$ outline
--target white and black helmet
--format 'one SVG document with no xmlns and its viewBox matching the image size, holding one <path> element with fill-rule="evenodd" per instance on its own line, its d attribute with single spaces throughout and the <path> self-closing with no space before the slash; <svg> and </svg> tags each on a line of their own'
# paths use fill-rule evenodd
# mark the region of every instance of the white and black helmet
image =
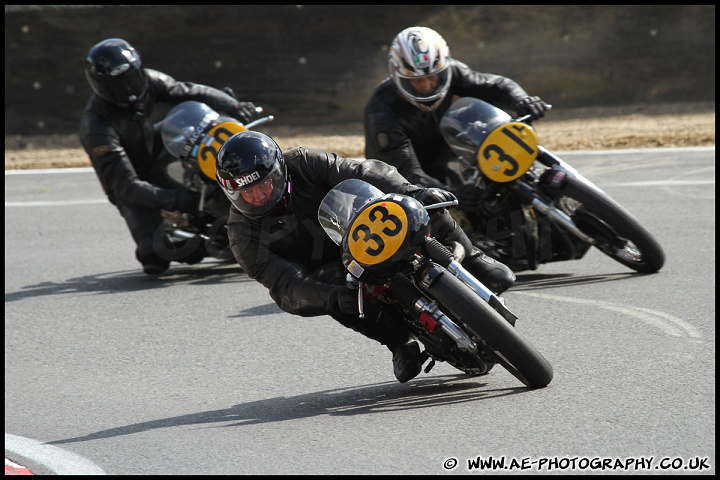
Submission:
<svg viewBox="0 0 720 480">
<path fill-rule="evenodd" d="M 398 34 L 393 41 L 390 48 L 388 61 L 390 74 L 397 89 L 405 99 L 422 110 L 431 111 L 437 107 L 448 92 L 451 81 L 452 71 L 450 67 L 450 53 L 446 42 L 440 34 L 430 28 L 415 26 L 407 28 Z M 415 88 L 409 80 L 414 80 L 437 75 L 437 83 L 432 91 L 423 92 Z"/>
</svg>

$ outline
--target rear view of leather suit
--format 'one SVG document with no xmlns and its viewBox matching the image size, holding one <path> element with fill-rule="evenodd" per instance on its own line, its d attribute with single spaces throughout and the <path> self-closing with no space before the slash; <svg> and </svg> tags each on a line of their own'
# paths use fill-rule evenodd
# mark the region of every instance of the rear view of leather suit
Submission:
<svg viewBox="0 0 720 480">
<path fill-rule="evenodd" d="M 146 274 L 159 275 L 168 269 L 171 261 L 194 263 L 201 261 L 205 254 L 203 246 L 192 252 L 180 251 L 162 235 L 163 220 L 162 211 L 176 211 L 192 214 L 196 213 L 199 203 L 199 194 L 189 191 L 167 174 L 166 167 L 173 158 L 164 149 L 156 116 L 163 105 L 171 106 L 186 100 L 203 101 L 216 110 L 228 113 L 246 123 L 254 119 L 255 107 L 251 102 L 239 102 L 231 95 L 215 88 L 190 82 L 181 82 L 162 72 L 142 67 L 140 55 L 129 43 L 122 39 L 112 38 L 101 41 L 92 47 L 87 54 L 85 72 L 93 93 L 87 103 L 80 122 L 80 141 L 90 159 L 102 187 L 110 202 L 117 207 L 126 222 L 136 246 L 136 256 Z"/>
</svg>

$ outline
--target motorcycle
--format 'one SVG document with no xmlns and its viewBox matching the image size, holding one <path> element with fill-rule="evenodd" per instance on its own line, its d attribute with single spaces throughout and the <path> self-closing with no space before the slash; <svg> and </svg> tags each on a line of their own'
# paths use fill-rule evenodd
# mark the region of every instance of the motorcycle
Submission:
<svg viewBox="0 0 720 480">
<path fill-rule="evenodd" d="M 196 101 L 186 101 L 178 104 L 170 110 L 162 121 L 161 136 L 165 148 L 174 159 L 168 168 L 171 175 L 187 189 L 201 194 L 196 216 L 178 212 L 163 212 L 164 220 L 164 236 L 167 242 L 176 245 L 173 249 L 176 256 L 183 256 L 202 245 L 208 255 L 223 261 L 233 260 L 233 256 L 228 243 L 226 224 L 231 203 L 218 186 L 215 176 L 215 171 L 218 152 L 226 140 L 235 134 L 273 120 L 273 116 L 261 117 L 245 125 L 232 117 L 222 115 L 203 103 Z M 257 107 L 256 112 L 261 113 L 263 108 Z"/>
<path fill-rule="evenodd" d="M 539 144 L 537 134 L 530 124 L 529 115 L 514 119 L 505 112 L 479 99 L 467 97 L 456 100 L 441 119 L 440 128 L 443 137 L 458 157 L 469 165 L 465 182 L 482 188 L 482 200 L 470 209 L 452 209 L 451 213 L 478 248 L 516 271 L 535 270 L 542 263 L 581 259 L 592 246 L 624 266 L 641 273 L 654 273 L 661 269 L 665 261 L 665 255 L 659 243 L 631 213 L 558 156 Z"/>
<path fill-rule="evenodd" d="M 411 197 L 393 193 L 386 194 L 368 183 L 358 179 L 349 179 L 338 184 L 325 196 L 318 209 L 318 221 L 332 241 L 341 247 L 341 260 L 347 271 L 347 283 L 352 288 L 357 288 L 359 317 L 364 318 L 363 304 L 365 296 L 374 296 L 390 308 L 395 308 L 424 348 L 421 354 L 425 373 L 429 372 L 437 362 L 444 362 L 469 375 L 485 375 L 498 363 L 529 388 L 542 388 L 549 384 L 553 376 L 553 368 L 539 351 L 515 329 L 517 317 L 506 306 L 504 300 L 497 296 L 460 265 L 465 253 L 457 242 L 449 248 L 430 235 L 430 217 L 428 210 L 446 207 L 458 202 L 447 202 L 426 206 Z"/>
</svg>

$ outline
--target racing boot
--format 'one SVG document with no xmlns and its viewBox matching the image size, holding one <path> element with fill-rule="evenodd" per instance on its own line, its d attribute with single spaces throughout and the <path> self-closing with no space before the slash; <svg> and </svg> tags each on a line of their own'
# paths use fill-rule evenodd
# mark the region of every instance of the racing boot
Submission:
<svg viewBox="0 0 720 480">
<path fill-rule="evenodd" d="M 463 267 L 497 295 L 501 294 L 509 288 L 515 283 L 516 277 L 513 271 L 506 265 L 486 255 L 479 249 L 473 247 L 472 253 L 466 256 L 462 263 Z"/>
<path fill-rule="evenodd" d="M 399 382 L 404 383 L 417 376 L 422 369 L 423 360 L 421 356 L 420 348 L 416 341 L 411 341 L 412 333 L 406 323 L 396 317 L 400 313 L 384 307 L 376 300 L 367 300 L 365 304 L 365 318 L 360 319 L 356 316 L 351 317 L 343 315 L 332 314 L 333 318 L 346 327 L 355 331 L 386 346 L 392 352 L 394 374 Z"/>
<path fill-rule="evenodd" d="M 136 250 L 136 258 L 142 265 L 144 273 L 149 276 L 155 277 L 160 275 L 169 269 L 170 261 L 162 258 L 152 251 L 138 247 Z"/>
<path fill-rule="evenodd" d="M 160 275 L 166 271 L 169 267 L 169 262 L 163 262 L 161 263 L 142 263 L 143 271 L 146 275 L 155 277 Z"/>
<path fill-rule="evenodd" d="M 394 374 L 396 378 L 400 383 L 404 383 L 416 377 L 421 372 L 422 368 L 421 352 L 418 344 L 415 340 L 396 346 L 391 350 L 393 353 L 393 364 Z"/>
<path fill-rule="evenodd" d="M 136 209 L 121 205 L 117 207 L 125 220 L 132 236 L 136 244 L 135 256 L 142 266 L 144 274 L 154 277 L 161 275 L 170 267 L 170 259 L 164 256 L 159 254 L 154 245 L 154 240 L 155 232 L 162 227 L 163 221 L 160 211 Z"/>
</svg>

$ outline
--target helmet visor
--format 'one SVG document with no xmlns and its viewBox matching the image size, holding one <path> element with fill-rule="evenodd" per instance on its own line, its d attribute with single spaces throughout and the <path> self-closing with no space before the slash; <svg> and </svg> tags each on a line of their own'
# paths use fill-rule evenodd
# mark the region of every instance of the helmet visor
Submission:
<svg viewBox="0 0 720 480">
<path fill-rule="evenodd" d="M 286 188 L 286 177 L 284 171 L 277 160 L 275 166 L 270 173 L 263 177 L 260 173 L 256 171 L 240 176 L 234 176 L 224 170 L 218 169 L 217 174 L 218 181 L 233 205 L 242 213 L 250 217 L 259 218 L 271 212 L 277 205 L 284 195 Z"/>
<path fill-rule="evenodd" d="M 444 70 L 430 75 L 422 76 L 403 76 L 398 73 L 396 78 L 399 86 L 408 96 L 415 100 L 422 101 L 429 101 L 434 100 L 444 94 L 449 86 L 450 76 L 451 69 L 445 68 Z"/>
<path fill-rule="evenodd" d="M 90 83 L 96 93 L 106 100 L 119 105 L 133 105 L 143 98 L 147 88 L 147 79 L 142 69 L 131 68 L 120 74 L 107 76 L 105 75 L 89 74 Z"/>
</svg>

